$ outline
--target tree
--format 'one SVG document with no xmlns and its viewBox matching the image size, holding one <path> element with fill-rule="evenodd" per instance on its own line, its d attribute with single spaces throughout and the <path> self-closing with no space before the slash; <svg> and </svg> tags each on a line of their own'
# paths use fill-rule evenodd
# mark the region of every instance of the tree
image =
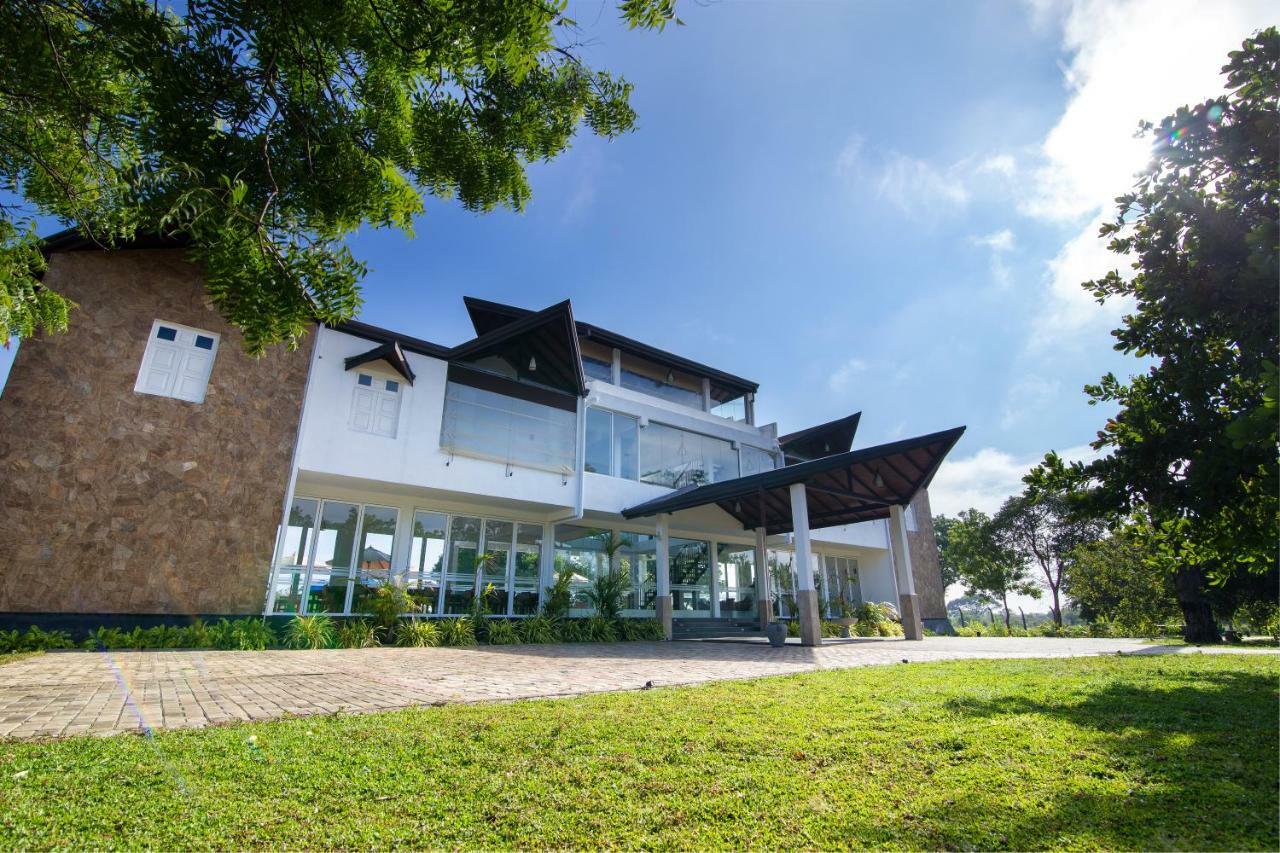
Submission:
<svg viewBox="0 0 1280 853">
<path fill-rule="evenodd" d="M 1036 566 L 1042 576 L 1051 600 L 1051 616 L 1056 626 L 1063 625 L 1061 601 L 1063 584 L 1075 548 L 1101 536 L 1103 528 L 1099 521 L 1089 516 L 1074 512 L 1066 496 L 1059 492 L 1028 492 L 1007 499 L 992 521 L 998 539 L 1025 564 Z"/>
<path fill-rule="evenodd" d="M 1179 613 L 1172 573 L 1146 552 L 1139 540 L 1122 533 L 1079 544 L 1072 555 L 1072 568 L 1065 581 L 1065 590 L 1079 608 L 1082 617 L 1087 621 L 1108 620 L 1127 632 L 1152 635 L 1156 632 L 1155 626 L 1175 620 Z"/>
<path fill-rule="evenodd" d="M 997 530 L 990 517 L 974 508 L 961 512 L 950 527 L 947 546 L 948 558 L 953 561 L 967 596 L 985 601 L 998 601 L 1003 609 L 1006 628 L 1010 628 L 1009 594 L 1022 594 L 1038 597 L 1040 593 L 1038 586 L 1031 580 L 1027 566 L 1017 554 L 1000 541 Z"/>
<path fill-rule="evenodd" d="M 934 516 L 933 523 L 936 544 L 938 548 L 941 579 L 943 591 L 960 580 L 949 546 L 950 531 L 956 520 L 943 514 Z"/>
<path fill-rule="evenodd" d="M 27 204 L 0 207 L 0 331 L 25 336 L 65 329 L 69 304 L 37 280 L 43 266 L 32 222 L 35 213 L 59 218 L 106 247 L 147 231 L 180 238 L 204 269 L 210 296 L 227 320 L 243 330 L 250 352 L 278 342 L 295 344 L 313 321 L 336 322 L 355 315 L 364 268 L 342 241 L 362 224 L 411 231 L 425 194 L 457 199 L 468 210 L 521 209 L 530 196 L 525 166 L 563 153 L 580 124 L 607 138 L 630 130 L 635 121 L 626 80 L 588 67 L 576 52 L 576 27 L 559 0 L 492 0 L 451 3 L 399 3 L 386 0 L 307 0 L 275 4 L 190 0 L 183 14 L 145 0 L 13 0 L 0 10 L 0 181 Z M 660 29 L 674 18 L 674 0 L 618 0 L 619 12 L 631 27 Z"/>
<path fill-rule="evenodd" d="M 1141 131 L 1154 138 L 1153 157 L 1132 191 L 1118 199 L 1116 219 L 1101 229 L 1111 251 L 1133 259 L 1134 274 L 1127 279 L 1115 271 L 1084 285 L 1098 300 L 1131 299 L 1135 306 L 1114 334 L 1116 349 L 1154 362 L 1146 372 L 1123 383 L 1111 374 L 1085 389 L 1091 403 L 1118 406 L 1092 446 L 1108 453 L 1092 463 L 1064 466 L 1048 457 L 1084 491 L 1099 513 L 1135 519 L 1132 535 L 1148 538 L 1143 548 L 1171 565 L 1188 642 L 1220 640 L 1206 586 L 1223 583 L 1238 571 L 1266 572 L 1276 564 L 1279 471 L 1277 455 L 1276 361 L 1280 340 L 1277 246 L 1280 241 L 1280 137 L 1276 93 L 1280 87 L 1280 34 L 1272 27 L 1245 41 L 1224 69 L 1230 94 L 1178 112 Z"/>
</svg>

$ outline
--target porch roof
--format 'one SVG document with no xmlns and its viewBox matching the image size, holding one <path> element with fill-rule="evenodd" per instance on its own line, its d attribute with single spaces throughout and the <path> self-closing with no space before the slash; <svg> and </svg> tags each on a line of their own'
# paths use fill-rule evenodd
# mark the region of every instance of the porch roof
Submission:
<svg viewBox="0 0 1280 853">
<path fill-rule="evenodd" d="M 622 510 L 623 517 L 631 519 L 715 504 L 749 529 L 763 527 L 769 535 L 791 532 L 794 528 L 789 490 L 793 484 L 804 483 L 810 527 L 829 527 L 889 517 L 891 506 L 908 504 L 919 490 L 927 487 L 948 452 L 963 434 L 965 427 L 957 428 L 859 450 L 852 450 L 752 475 L 686 489 Z"/>
</svg>

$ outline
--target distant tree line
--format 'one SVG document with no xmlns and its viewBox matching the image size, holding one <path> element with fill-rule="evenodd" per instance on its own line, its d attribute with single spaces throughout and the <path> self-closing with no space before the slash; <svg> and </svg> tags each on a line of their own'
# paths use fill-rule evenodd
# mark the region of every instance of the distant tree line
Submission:
<svg viewBox="0 0 1280 853">
<path fill-rule="evenodd" d="M 1048 595 L 1052 619 L 1062 625 L 1064 599 L 1073 602 L 1083 619 L 1106 620 L 1141 634 L 1161 624 L 1180 623 L 1187 642 L 1220 642 L 1222 626 L 1275 631 L 1280 580 L 1277 565 L 1280 470 L 1278 422 L 1280 327 L 1280 175 L 1277 94 L 1280 90 L 1280 34 L 1273 27 L 1249 37 L 1224 68 L 1228 93 L 1139 128 L 1153 141 L 1153 158 L 1131 191 L 1117 199 L 1116 217 L 1100 230 L 1111 251 L 1131 259 L 1132 276 L 1115 270 L 1083 285 L 1101 303 L 1122 297 L 1134 305 L 1114 334 L 1116 349 L 1150 363 L 1145 372 L 1122 381 L 1110 373 L 1084 389 L 1091 405 L 1115 405 L 1119 411 L 1100 429 L 1092 446 L 1103 453 L 1094 462 L 1068 463 L 1052 452 L 1024 478 L 1025 488 L 990 517 L 973 509 L 934 521 L 947 580 L 961 582 L 971 599 L 999 604 L 1008 624 L 1010 595 Z"/>
</svg>

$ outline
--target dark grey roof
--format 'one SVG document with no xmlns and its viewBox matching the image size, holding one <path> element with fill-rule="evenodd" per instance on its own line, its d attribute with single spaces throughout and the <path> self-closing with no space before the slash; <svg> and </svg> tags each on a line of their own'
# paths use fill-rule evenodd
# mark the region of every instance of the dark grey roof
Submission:
<svg viewBox="0 0 1280 853">
<path fill-rule="evenodd" d="M 948 452 L 964 433 L 964 426 L 948 430 L 863 449 L 852 450 L 752 475 L 678 491 L 623 510 L 622 516 L 631 519 L 715 504 L 739 521 L 745 529 L 764 527 L 770 535 L 794 530 L 789 490 L 797 482 L 805 485 L 810 527 L 816 528 L 836 526 L 888 517 L 891 506 L 908 504 L 919 490 L 927 487 Z"/>
<path fill-rule="evenodd" d="M 347 358 L 344 363 L 346 370 L 351 370 L 364 364 L 379 360 L 383 360 L 405 379 L 412 386 L 415 376 L 398 342 L 390 341 L 374 348 L 362 354 Z"/>
<path fill-rule="evenodd" d="M 788 465 L 850 450 L 860 421 L 861 411 L 849 416 L 782 436 L 778 439 Z"/>
</svg>

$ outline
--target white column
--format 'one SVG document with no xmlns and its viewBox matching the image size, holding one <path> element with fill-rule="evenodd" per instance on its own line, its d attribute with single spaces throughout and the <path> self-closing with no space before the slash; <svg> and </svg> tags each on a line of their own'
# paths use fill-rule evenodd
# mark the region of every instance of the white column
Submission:
<svg viewBox="0 0 1280 853">
<path fill-rule="evenodd" d="M 905 635 L 908 640 L 919 640 L 924 638 L 917 597 L 915 589 L 903 506 L 895 505 L 890 508 L 889 531 L 893 564 L 899 595 L 899 607 Z"/>
<path fill-rule="evenodd" d="M 766 537 L 765 527 L 755 528 L 755 551 L 756 589 L 759 623 L 762 630 L 773 620 L 773 612 L 770 579 L 768 575 Z"/>
<path fill-rule="evenodd" d="M 554 565 L 555 553 L 555 522 L 544 522 L 542 526 L 542 547 L 540 555 L 540 569 L 539 602 L 542 603 L 545 595 L 545 590 L 554 583 L 555 569 Z"/>
<path fill-rule="evenodd" d="M 789 487 L 794 534 L 795 562 L 797 577 L 797 597 L 802 644 L 808 646 L 820 645 L 822 641 L 819 609 L 816 590 L 814 586 L 813 563 L 805 485 L 797 482 Z"/>
<path fill-rule="evenodd" d="M 673 606 L 669 580 L 669 514 L 658 514 L 656 528 L 656 583 L 655 616 L 662 623 L 666 637 L 670 639 L 672 635 L 672 612 Z"/>
</svg>

